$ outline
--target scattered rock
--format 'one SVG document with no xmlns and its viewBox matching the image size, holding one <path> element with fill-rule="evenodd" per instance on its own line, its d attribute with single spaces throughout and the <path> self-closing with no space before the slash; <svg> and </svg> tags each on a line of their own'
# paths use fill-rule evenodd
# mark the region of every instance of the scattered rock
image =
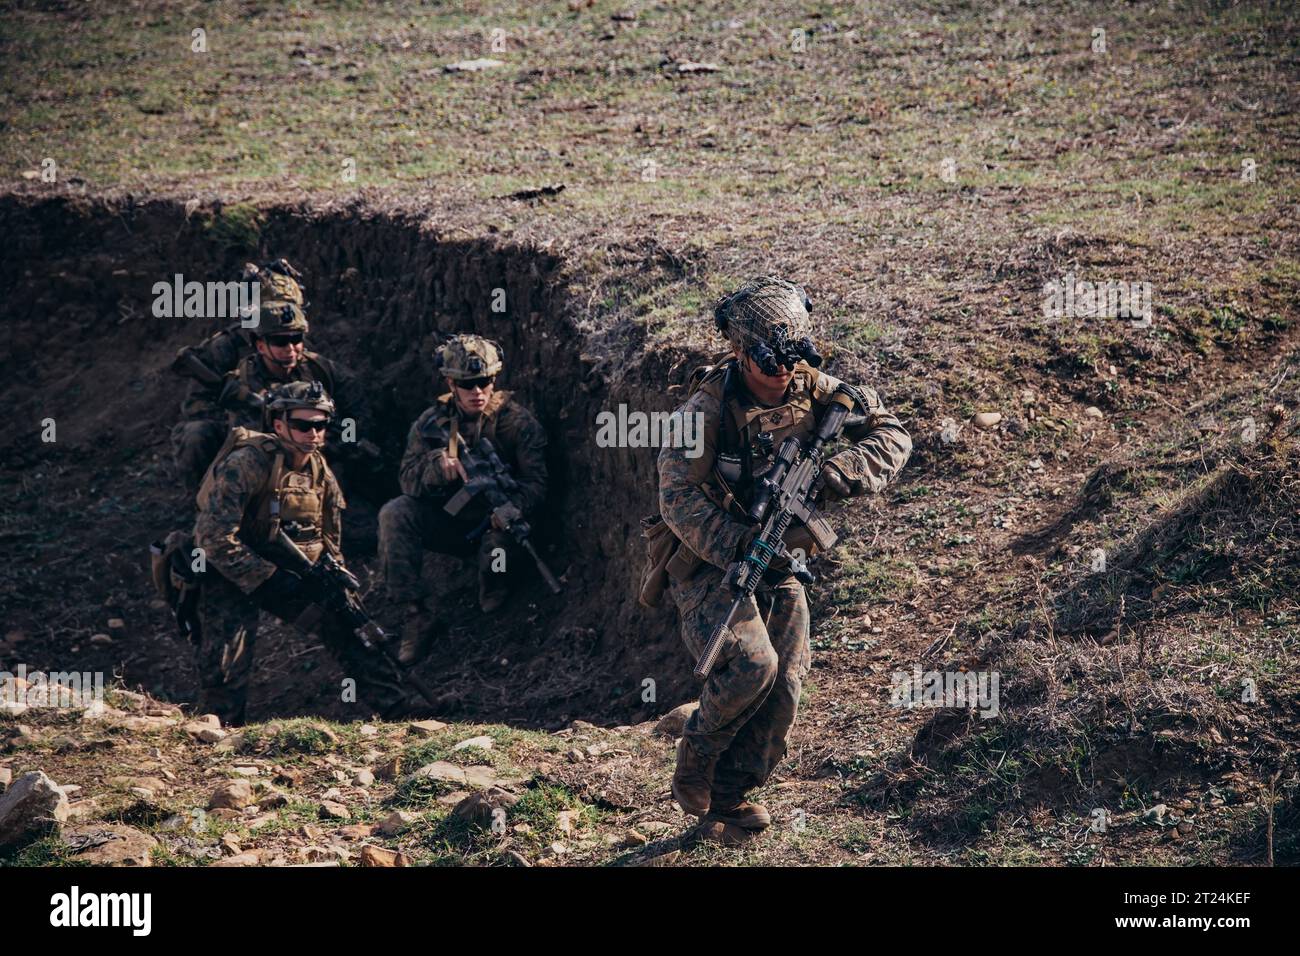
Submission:
<svg viewBox="0 0 1300 956">
<path fill-rule="evenodd" d="M 585 761 L 586 757 L 582 750 L 576 748 L 569 750 L 566 754 L 566 756 L 571 763 L 576 763 Z"/>
<path fill-rule="evenodd" d="M 1163 825 L 1167 811 L 1166 804 L 1161 803 L 1148 808 L 1141 816 L 1140 820 L 1144 823 L 1152 823 L 1158 825 Z"/>
<path fill-rule="evenodd" d="M 512 849 L 506 851 L 506 857 L 516 865 L 524 867 L 532 867 L 531 862 L 518 851 Z"/>
<path fill-rule="evenodd" d="M 353 785 L 360 787 L 368 787 L 374 784 L 376 779 L 375 774 L 369 769 L 362 768 L 356 772 L 352 780 Z"/>
<path fill-rule="evenodd" d="M 375 829 L 375 833 L 380 836 L 389 837 L 397 836 L 409 829 L 419 818 L 416 814 L 398 810 L 389 814 Z"/>
<path fill-rule="evenodd" d="M 410 864 L 405 855 L 399 852 L 367 844 L 362 847 L 360 853 L 358 862 L 361 867 L 405 867 Z"/>
<path fill-rule="evenodd" d="M 711 73 L 719 71 L 719 66 L 714 63 L 684 61 L 677 64 L 677 71 L 680 73 L 690 74 L 697 73 Z"/>
<path fill-rule="evenodd" d="M 362 736 L 374 736 L 378 735 L 378 729 L 376 726 L 369 724 L 363 724 L 358 729 L 359 734 Z"/>
<path fill-rule="evenodd" d="M 189 722 L 182 727 L 183 731 L 194 739 L 204 743 L 217 743 L 227 736 L 227 732 L 218 727 L 214 727 L 209 724 L 200 722 Z"/>
<path fill-rule="evenodd" d="M 12 781 L 12 770 L 7 767 L 0 767 L 0 794 L 2 794 Z"/>
<path fill-rule="evenodd" d="M 409 734 L 416 737 L 428 737 L 444 729 L 448 726 L 446 723 L 435 720 L 424 720 L 409 724 L 407 729 Z"/>
<path fill-rule="evenodd" d="M 621 838 L 617 844 L 622 848 L 633 848 L 647 845 L 649 841 L 647 837 L 634 829 L 629 829 Z"/>
<path fill-rule="evenodd" d="M 403 762 L 400 754 L 394 756 L 376 768 L 374 772 L 376 777 L 381 780 L 387 781 L 391 781 L 396 779 L 400 776 Z"/>
<path fill-rule="evenodd" d="M 253 804 L 254 800 L 253 788 L 248 780 L 242 779 L 228 780 L 217 788 L 210 796 L 208 805 L 209 809 L 229 809 L 237 811 Z"/>
<path fill-rule="evenodd" d="M 1097 406 L 1088 406 L 1084 413 L 1087 417 L 1095 419 L 1104 419 L 1104 414 Z"/>
<path fill-rule="evenodd" d="M 485 750 L 491 750 L 494 744 L 493 739 L 488 736 L 478 736 L 461 741 L 450 748 L 454 751 L 459 751 L 471 747 L 475 747 Z"/>
<path fill-rule="evenodd" d="M 273 782 L 282 786 L 295 787 L 301 783 L 304 775 L 302 771 L 295 768 L 288 768 L 276 766 L 272 768 L 275 774 Z"/>
<path fill-rule="evenodd" d="M 578 815 L 577 811 L 569 810 L 560 810 L 556 816 L 556 825 L 558 830 L 565 835 L 571 835 L 575 827 L 575 820 Z"/>
<path fill-rule="evenodd" d="M 216 861 L 210 864 L 211 867 L 236 867 L 255 866 L 260 864 L 260 855 L 258 851 L 248 851 L 235 856 Z"/>
<path fill-rule="evenodd" d="M 496 810 L 507 810 L 519 802 L 519 797 L 499 787 L 492 788 L 474 793 L 466 797 L 455 806 L 452 815 L 458 818 L 467 820 L 485 828 L 491 827 Z"/>
<path fill-rule="evenodd" d="M 692 701 L 678 706 L 659 719 L 654 728 L 654 733 L 673 738 L 680 737 L 686 723 L 699 706 L 699 701 Z"/>
<path fill-rule="evenodd" d="M 69 804 L 65 791 L 43 772 L 38 770 L 26 773 L 6 788 L 0 799 L 0 848 L 19 846 L 59 829 L 68 818 Z"/>
<path fill-rule="evenodd" d="M 347 807 L 340 803 L 332 800 L 324 800 L 320 807 L 319 814 L 322 819 L 332 819 L 345 821 L 351 819 L 351 814 Z"/>
<path fill-rule="evenodd" d="M 357 840 L 369 838 L 372 834 L 374 830 L 374 826 L 369 824 L 353 824 L 341 828 L 338 834 L 347 840 Z"/>
<path fill-rule="evenodd" d="M 300 848 L 297 855 L 299 859 L 308 864 L 320 864 L 337 865 L 350 859 L 351 853 L 345 847 L 334 845 L 326 847 L 314 845 Z"/>
<path fill-rule="evenodd" d="M 264 811 L 274 810 L 287 805 L 289 801 L 288 795 L 280 791 L 271 791 L 258 800 L 257 805 L 258 809 Z"/>
<path fill-rule="evenodd" d="M 995 412 L 981 412 L 973 416 L 972 423 L 977 427 L 983 429 L 991 429 L 1001 422 L 1002 418 L 1001 413 Z"/>
<path fill-rule="evenodd" d="M 108 633 L 97 633 L 90 636 L 89 643 L 92 645 L 99 646 L 108 645 L 113 643 L 113 639 Z"/>
<path fill-rule="evenodd" d="M 69 829 L 63 835 L 63 840 L 71 849 L 77 860 L 98 866 L 125 866 L 146 867 L 151 865 L 151 850 L 158 845 L 157 840 L 142 831 L 120 824 L 98 823 Z"/>
</svg>

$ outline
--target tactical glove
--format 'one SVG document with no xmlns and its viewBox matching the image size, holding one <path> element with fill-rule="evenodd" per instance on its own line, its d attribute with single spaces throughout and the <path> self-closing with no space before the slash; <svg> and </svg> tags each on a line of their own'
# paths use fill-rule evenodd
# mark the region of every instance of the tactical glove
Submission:
<svg viewBox="0 0 1300 956">
<path fill-rule="evenodd" d="M 264 582 L 254 591 L 254 595 L 261 600 L 275 602 L 283 602 L 296 600 L 306 597 L 304 583 L 299 576 L 284 568 L 277 568 L 273 575 Z"/>
<path fill-rule="evenodd" d="M 849 498 L 856 494 L 853 486 L 836 463 L 835 457 L 832 457 L 824 466 L 818 478 L 818 499 L 827 502 L 833 502 Z"/>
<path fill-rule="evenodd" d="M 521 510 L 511 502 L 496 507 L 492 513 L 491 520 L 493 528 L 502 531 L 508 531 L 511 525 L 523 517 Z"/>
</svg>

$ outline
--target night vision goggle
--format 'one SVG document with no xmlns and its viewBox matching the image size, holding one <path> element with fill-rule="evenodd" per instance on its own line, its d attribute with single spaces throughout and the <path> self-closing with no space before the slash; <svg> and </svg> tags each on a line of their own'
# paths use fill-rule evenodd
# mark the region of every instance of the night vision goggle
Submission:
<svg viewBox="0 0 1300 956">
<path fill-rule="evenodd" d="M 814 368 L 820 367 L 823 360 L 810 337 L 805 336 L 793 341 L 785 328 L 777 326 L 768 341 L 757 341 L 749 346 L 747 353 L 764 375 L 773 376 L 779 375 L 781 367 L 792 369 L 801 360 Z"/>
</svg>

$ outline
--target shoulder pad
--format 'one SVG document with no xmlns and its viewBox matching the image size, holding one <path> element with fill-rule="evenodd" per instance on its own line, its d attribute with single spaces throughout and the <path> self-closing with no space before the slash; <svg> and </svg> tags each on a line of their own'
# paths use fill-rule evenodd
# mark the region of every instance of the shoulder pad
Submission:
<svg viewBox="0 0 1300 956">
<path fill-rule="evenodd" d="M 257 448 L 269 456 L 274 455 L 281 447 L 278 437 L 274 435 L 241 426 L 235 426 L 232 430 L 232 451 L 238 448 L 252 446 Z"/>
<path fill-rule="evenodd" d="M 828 404 L 839 389 L 843 383 L 840 379 L 815 369 L 810 368 L 811 378 L 811 391 L 813 399 L 821 404 Z"/>
<path fill-rule="evenodd" d="M 691 375 L 688 386 L 688 394 L 693 394 L 698 391 L 702 391 L 720 401 L 723 397 L 726 378 L 729 369 L 734 366 L 734 362 L 724 361 L 718 364 L 700 366 Z"/>
</svg>

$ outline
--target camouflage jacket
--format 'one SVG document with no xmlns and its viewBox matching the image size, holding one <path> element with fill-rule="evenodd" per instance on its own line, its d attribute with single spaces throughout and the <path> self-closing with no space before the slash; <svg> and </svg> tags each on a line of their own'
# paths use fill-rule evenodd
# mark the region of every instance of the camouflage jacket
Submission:
<svg viewBox="0 0 1300 956">
<path fill-rule="evenodd" d="M 279 526 L 290 523 L 301 530 L 291 536 L 313 562 L 325 551 L 341 561 L 341 510 L 347 506 L 334 475 L 319 452 L 313 453 L 301 469 L 289 468 L 290 455 L 276 436 L 250 432 L 245 440 L 236 442 L 234 449 L 214 463 L 198 495 L 199 514 L 194 529 L 194 546 L 203 549 L 208 565 L 248 594 L 273 575 L 277 565 L 265 556 Z"/>
<path fill-rule="evenodd" d="M 235 323 L 227 328 L 216 332 L 191 350 L 197 358 L 217 375 L 223 378 L 235 371 L 241 359 L 254 351 L 248 332 L 241 324 Z M 222 386 L 206 384 L 196 379 L 191 379 L 181 408 L 185 419 L 207 419 L 217 421 L 226 421 L 228 415 L 218 402 Z M 179 358 L 173 365 L 173 369 L 189 377 L 189 373 L 181 364 Z"/>
<path fill-rule="evenodd" d="M 749 454 L 754 475 L 768 468 L 783 436 L 796 435 L 803 440 L 815 430 L 815 421 L 840 383 L 837 379 L 799 363 L 782 405 L 770 409 L 759 404 L 745 389 L 732 359 L 710 371 L 679 411 L 687 416 L 701 414 L 703 452 L 697 457 L 687 457 L 688 448 L 664 446 L 658 456 L 660 514 L 677 537 L 697 556 L 723 570 L 738 558 L 738 549 L 754 529 L 735 512 L 749 504 L 744 488 L 724 479 L 719 462 Z M 910 437 L 898 419 L 886 409 L 873 389 L 859 388 L 867 407 L 854 409 L 863 419 L 845 427 L 844 436 L 852 443 L 831 458 L 856 494 L 877 493 L 903 468 L 913 448 Z M 728 490 L 736 491 L 736 506 L 728 511 Z M 729 365 L 734 372 L 731 389 L 724 391 Z M 733 429 L 722 418 L 730 413 L 737 423 Z"/>
<path fill-rule="evenodd" d="M 546 498 L 547 473 L 545 459 L 546 434 L 538 420 L 506 391 L 496 391 L 478 421 L 468 421 L 460 413 L 450 393 L 444 394 L 416 420 L 409 432 L 399 476 L 402 493 L 415 497 L 439 497 L 452 495 L 462 483 L 458 477 L 447 483 L 442 474 L 452 420 L 456 420 L 459 435 L 472 449 L 483 434 L 489 438 L 520 487 L 519 507 L 527 514 L 536 510 Z"/>
<path fill-rule="evenodd" d="M 228 378 L 236 378 L 240 386 L 264 398 L 270 388 L 285 381 L 320 381 L 334 402 L 336 410 L 335 419 L 352 418 L 357 424 L 357 439 L 362 438 L 361 427 L 368 417 L 364 395 L 355 376 L 343 366 L 314 352 L 307 351 L 301 361 L 286 380 L 277 379 L 270 374 L 258 353 L 245 355 Z M 226 410 L 229 425 L 257 429 L 263 427 L 261 412 L 252 406 L 241 403 L 233 403 Z"/>
</svg>

